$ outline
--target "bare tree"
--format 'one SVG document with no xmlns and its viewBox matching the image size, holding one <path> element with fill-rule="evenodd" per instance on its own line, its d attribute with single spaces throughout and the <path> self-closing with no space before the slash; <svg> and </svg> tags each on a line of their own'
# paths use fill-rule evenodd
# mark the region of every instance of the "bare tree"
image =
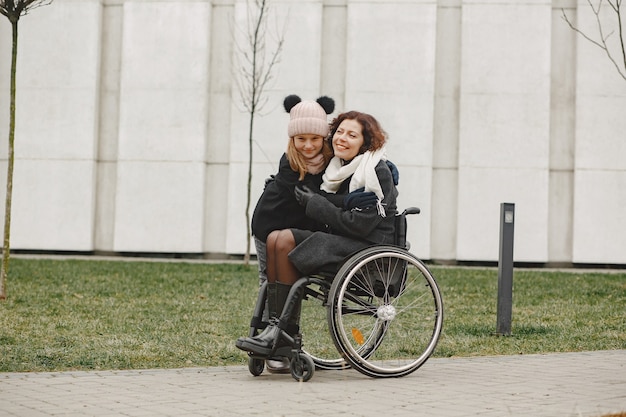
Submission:
<svg viewBox="0 0 626 417">
<path fill-rule="evenodd" d="M 6 299 L 6 280 L 8 273 L 10 254 L 10 238 L 11 210 L 13 179 L 14 157 L 15 124 L 16 102 L 16 71 L 18 40 L 18 27 L 19 19 L 33 9 L 52 3 L 52 0 L 0 0 L 0 14 L 6 16 L 10 22 L 12 27 L 12 47 L 10 81 L 10 113 L 8 162 L 6 194 L 5 199 L 5 209 L 3 251 L 2 263 L 0 269 L 0 300 Z"/>
<path fill-rule="evenodd" d="M 598 0 L 595 4 L 590 0 L 586 0 L 595 17 L 597 32 L 597 39 L 581 31 L 569 18 L 562 8 L 562 17 L 571 28 L 593 44 L 603 50 L 622 78 L 626 81 L 626 53 L 625 44 L 624 25 L 622 21 L 622 0 L 606 0 L 606 2 L 616 16 L 617 22 L 617 34 L 618 52 L 612 51 L 613 48 L 609 47 L 608 42 L 609 38 L 615 33 L 615 28 L 607 28 L 608 23 L 604 22 L 601 16 L 602 7 L 604 4 L 604 0 Z M 621 57 L 615 56 L 621 54 Z"/>
<path fill-rule="evenodd" d="M 237 58 L 236 79 L 241 100 L 245 109 L 249 116 L 248 133 L 248 162 L 247 193 L 245 213 L 245 219 L 247 227 L 245 263 L 249 264 L 250 254 L 251 233 L 250 216 L 252 173 L 254 134 L 254 125 L 255 117 L 259 115 L 267 101 L 264 93 L 266 88 L 273 77 L 273 73 L 279 63 L 284 41 L 284 30 L 277 34 L 274 40 L 275 46 L 273 50 L 268 50 L 268 37 L 273 34 L 268 30 L 268 19 L 270 11 L 270 0 L 256 0 L 247 2 L 247 23 L 244 33 L 244 43 L 238 43 L 236 38 Z"/>
</svg>

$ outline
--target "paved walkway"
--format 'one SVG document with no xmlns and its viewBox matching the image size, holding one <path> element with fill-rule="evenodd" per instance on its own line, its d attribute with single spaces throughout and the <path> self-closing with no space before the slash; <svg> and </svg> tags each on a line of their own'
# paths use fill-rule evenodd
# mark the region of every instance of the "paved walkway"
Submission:
<svg viewBox="0 0 626 417">
<path fill-rule="evenodd" d="M 245 366 L 164 370 L 39 373 L 0 373 L 0 416 L 38 417 L 57 416 L 156 416 L 192 417 L 197 416 L 380 416 L 469 416 L 492 417 L 512 416 L 547 417 L 595 417 L 626 410 L 626 350 L 574 353 L 491 357 L 431 359 L 413 374 L 399 379 L 371 379 L 353 370 L 339 371 L 317 371 L 309 382 L 299 384 L 288 375 L 264 374 L 258 377 L 251 376 Z"/>
</svg>

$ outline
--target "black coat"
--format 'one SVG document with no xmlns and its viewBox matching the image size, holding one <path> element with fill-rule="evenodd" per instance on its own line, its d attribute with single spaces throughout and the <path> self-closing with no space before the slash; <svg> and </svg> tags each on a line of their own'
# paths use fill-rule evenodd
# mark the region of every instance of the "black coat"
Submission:
<svg viewBox="0 0 626 417">
<path fill-rule="evenodd" d="M 279 165 L 279 169 L 273 180 L 268 183 L 258 201 L 253 214 L 251 225 L 252 234 L 257 238 L 265 242 L 269 233 L 275 230 L 294 228 L 309 230 L 321 230 L 322 226 L 312 218 L 306 216 L 304 208 L 296 200 L 294 196 L 294 189 L 296 185 L 302 184 L 318 191 L 322 181 L 322 173 L 314 175 L 307 173 L 302 181 L 299 180 L 299 173 L 292 170 L 289 164 L 286 154 L 282 155 Z"/>
<path fill-rule="evenodd" d="M 383 204 L 385 208 L 386 218 L 379 215 L 376 207 L 363 210 L 356 209 L 348 211 L 336 206 L 327 199 L 320 195 L 314 195 L 308 202 L 306 208 L 306 215 L 327 226 L 327 232 L 311 232 L 300 230 L 292 230 L 298 246 L 289 253 L 289 259 L 304 276 L 322 271 L 335 272 L 344 261 L 346 257 L 363 248 L 377 244 L 395 244 L 395 216 L 397 212 L 396 200 L 399 193 L 394 184 L 390 170 L 385 162 L 381 161 L 376 167 L 376 171 L 384 196 Z M 346 192 L 350 177 L 342 183 L 339 192 Z"/>
</svg>

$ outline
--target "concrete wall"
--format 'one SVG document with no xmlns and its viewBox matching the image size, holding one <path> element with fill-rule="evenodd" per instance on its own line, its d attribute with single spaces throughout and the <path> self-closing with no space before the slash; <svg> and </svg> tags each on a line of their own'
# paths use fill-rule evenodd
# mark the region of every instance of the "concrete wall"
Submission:
<svg viewBox="0 0 626 417">
<path fill-rule="evenodd" d="M 515 260 L 528 262 L 626 264 L 626 136 L 626 85 L 602 51 L 574 33 L 561 18 L 562 8 L 586 32 L 594 34 L 594 17 L 585 0 L 292 0 L 272 1 L 267 49 L 274 50 L 276 34 L 286 35 L 281 58 L 266 91 L 267 103 L 255 120 L 252 207 L 285 148 L 288 116 L 282 108 L 282 99 L 292 92 L 309 99 L 325 94 L 335 98 L 338 111 L 357 109 L 375 114 L 390 135 L 388 154 L 401 170 L 400 204 L 421 206 L 422 214 L 411 219 L 409 237 L 414 254 L 429 260 L 497 261 L 500 202 L 516 203 Z M 13 208 L 12 249 L 125 253 L 244 254 L 246 247 L 245 216 L 249 118 L 242 105 L 237 84 L 247 16 L 245 0 L 55 0 L 53 4 L 33 11 L 20 20 L 16 157 Z M 5 185 L 8 126 L 10 24 L 3 18 L 0 27 L 0 113 L 7 121 L 0 124 L 0 182 Z M 615 23 L 607 6 L 602 19 Z"/>
</svg>

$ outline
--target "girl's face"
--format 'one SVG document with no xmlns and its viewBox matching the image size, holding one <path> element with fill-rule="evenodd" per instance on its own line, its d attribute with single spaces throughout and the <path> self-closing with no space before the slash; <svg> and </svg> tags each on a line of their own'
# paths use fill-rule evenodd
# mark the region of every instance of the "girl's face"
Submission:
<svg viewBox="0 0 626 417">
<path fill-rule="evenodd" d="M 332 141 L 334 155 L 345 161 L 350 161 L 359 154 L 359 152 L 364 143 L 364 138 L 362 132 L 362 126 L 358 121 L 351 119 L 347 119 L 342 121 L 333 136 Z"/>
<path fill-rule="evenodd" d="M 323 145 L 324 138 L 322 136 L 314 134 L 303 134 L 297 135 L 293 138 L 296 150 L 306 158 L 312 158 L 316 156 L 321 153 Z"/>
</svg>

